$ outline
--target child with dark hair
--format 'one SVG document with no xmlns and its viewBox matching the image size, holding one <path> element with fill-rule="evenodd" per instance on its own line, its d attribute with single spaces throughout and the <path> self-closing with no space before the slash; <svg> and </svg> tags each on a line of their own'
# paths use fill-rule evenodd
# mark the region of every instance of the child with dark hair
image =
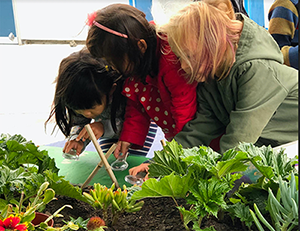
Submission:
<svg viewBox="0 0 300 231">
<path fill-rule="evenodd" d="M 95 58 L 89 53 L 87 49 L 83 49 L 70 55 L 62 60 L 60 64 L 58 76 L 56 80 L 56 87 L 52 111 L 46 123 L 54 116 L 59 128 L 65 136 L 69 138 L 64 147 L 63 152 L 68 153 L 73 149 L 79 155 L 90 141 L 88 133 L 83 126 L 93 121 L 90 125 L 97 139 L 101 138 L 100 144 L 105 152 L 113 143 L 118 141 L 124 119 L 125 108 L 126 104 L 126 97 L 121 94 L 123 84 L 123 80 L 119 73 L 110 68 L 104 60 Z M 153 123 L 148 134 L 149 138 L 142 146 L 140 150 L 130 150 L 129 154 L 147 155 L 156 134 L 157 125 Z"/>
<path fill-rule="evenodd" d="M 119 144 L 114 154 L 116 158 L 121 153 L 126 153 L 128 148 L 132 145 L 139 146 L 143 143 L 148 130 L 151 119 L 159 126 L 161 127 L 167 140 L 171 140 L 182 128 L 187 122 L 194 118 L 195 113 L 197 109 L 196 94 L 196 87 L 197 83 L 187 80 L 174 53 L 164 48 L 168 47 L 167 42 L 157 37 L 156 32 L 155 25 L 147 21 L 144 13 L 132 6 L 125 4 L 112 4 L 90 15 L 87 22 L 90 27 L 86 43 L 87 47 L 91 53 L 96 57 L 105 59 L 110 65 L 124 76 L 123 94 L 127 97 L 127 102 L 125 118 Z"/>
</svg>

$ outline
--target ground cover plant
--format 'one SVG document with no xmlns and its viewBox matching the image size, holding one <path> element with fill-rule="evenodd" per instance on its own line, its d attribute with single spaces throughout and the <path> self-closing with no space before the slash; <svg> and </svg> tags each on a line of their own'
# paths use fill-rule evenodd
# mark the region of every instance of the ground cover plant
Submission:
<svg viewBox="0 0 300 231">
<path fill-rule="evenodd" d="M 222 154 L 217 153 L 205 146 L 184 149 L 174 141 L 167 143 L 163 150 L 156 152 L 152 162 L 149 167 L 150 178 L 140 187 L 121 188 L 117 189 L 112 185 L 107 187 L 96 184 L 82 191 L 80 187 L 71 184 L 59 175 L 53 159 L 48 156 L 47 151 L 41 151 L 31 142 L 20 135 L 11 136 L 1 134 L 0 139 L 0 212 L 5 211 L 5 205 L 18 205 L 21 196 L 32 203 L 39 189 L 44 182 L 48 182 L 47 186 L 55 192 L 56 200 L 49 200 L 37 209 L 54 216 L 54 227 L 60 230 L 69 229 L 87 230 L 133 230 L 137 231 L 144 230 L 220 230 L 224 231 L 247 230 L 298 230 L 298 173 L 294 166 L 298 162 L 296 158 L 292 159 L 288 158 L 284 151 L 275 152 L 269 147 L 258 148 L 251 144 L 243 144 Z M 248 179 L 250 167 L 254 177 Z M 101 228 L 96 228 L 95 224 L 101 224 Z M 43 230 L 51 229 L 44 225 Z"/>
</svg>

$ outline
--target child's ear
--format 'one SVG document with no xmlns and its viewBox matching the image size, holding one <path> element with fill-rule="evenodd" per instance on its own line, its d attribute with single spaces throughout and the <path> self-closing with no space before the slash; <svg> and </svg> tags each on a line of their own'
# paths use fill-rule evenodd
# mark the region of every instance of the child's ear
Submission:
<svg viewBox="0 0 300 231">
<path fill-rule="evenodd" d="M 116 90 L 117 84 L 115 83 L 114 82 L 110 91 L 109 95 L 112 96 L 115 90 Z"/>
<path fill-rule="evenodd" d="M 147 48 L 147 44 L 145 40 L 144 39 L 140 39 L 138 42 L 138 46 L 140 50 L 143 54 L 146 52 Z"/>
</svg>

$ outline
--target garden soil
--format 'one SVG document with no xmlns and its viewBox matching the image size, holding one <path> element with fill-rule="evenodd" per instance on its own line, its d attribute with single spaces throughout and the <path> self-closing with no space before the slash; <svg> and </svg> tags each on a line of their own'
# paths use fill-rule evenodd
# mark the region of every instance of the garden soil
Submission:
<svg viewBox="0 0 300 231">
<path fill-rule="evenodd" d="M 117 223 L 112 226 L 110 225 L 104 230 L 109 231 L 173 231 L 182 231 L 186 230 L 181 219 L 179 211 L 176 207 L 176 205 L 172 198 L 148 198 L 142 199 L 145 203 L 140 211 L 131 213 L 125 213 L 120 216 Z M 51 201 L 46 208 L 45 213 L 52 214 L 58 209 L 67 204 L 72 206 L 74 209 L 66 208 L 59 213 L 65 217 L 59 218 L 54 218 L 54 227 L 61 227 L 65 224 L 62 220 L 69 221 L 71 217 L 76 219 L 81 216 L 84 220 L 96 216 L 102 217 L 102 213 L 101 210 L 95 210 L 93 207 L 86 203 L 69 197 L 56 195 L 57 200 Z M 237 220 L 234 224 L 230 217 L 226 217 L 222 222 L 211 216 L 209 219 L 203 219 L 201 229 L 208 227 L 213 226 L 216 231 L 237 231 L 248 230 L 240 224 Z M 179 199 L 177 201 L 178 205 L 188 208 L 190 206 L 185 204 L 185 200 Z M 83 228 L 78 230 L 84 230 Z"/>
</svg>

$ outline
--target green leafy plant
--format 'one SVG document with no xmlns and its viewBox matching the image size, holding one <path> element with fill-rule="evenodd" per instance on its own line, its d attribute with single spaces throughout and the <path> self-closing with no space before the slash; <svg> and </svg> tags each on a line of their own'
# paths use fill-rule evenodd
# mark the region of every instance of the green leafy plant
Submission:
<svg viewBox="0 0 300 231">
<path fill-rule="evenodd" d="M 71 222 L 76 225 L 81 229 L 87 229 L 87 224 L 90 219 L 91 218 L 89 218 L 85 220 L 81 217 L 76 218 L 76 219 L 70 216 L 69 219 L 70 217 L 70 221 L 67 221 L 63 220 L 64 223 L 69 224 L 67 223 Z"/>
<path fill-rule="evenodd" d="M 177 205 L 176 198 L 185 198 L 191 206 L 189 210 L 179 207 L 178 208 L 182 215 L 184 225 L 188 230 L 188 224 L 192 221 L 194 230 L 199 230 L 204 217 L 212 215 L 222 220 L 224 212 L 228 212 L 233 218 L 238 217 L 248 229 L 252 226 L 253 222 L 249 209 L 255 203 L 261 208 L 263 208 L 268 195 L 268 188 L 277 189 L 279 176 L 287 177 L 290 173 L 295 170 L 293 166 L 297 163 L 297 159 L 290 159 L 284 154 L 282 149 L 279 153 L 274 152 L 272 148 L 263 146 L 259 148 L 251 144 L 241 143 L 238 147 L 229 150 L 222 154 L 213 151 L 211 148 L 203 146 L 185 149 L 173 140 L 166 145 L 162 151 L 156 151 L 153 160 L 149 166 L 149 175 L 151 178 L 142 184 L 142 190 L 134 193 L 132 197 L 135 200 L 147 197 L 172 197 Z M 253 166 L 257 180 L 245 181 L 241 178 L 249 168 L 249 166 Z"/>
<path fill-rule="evenodd" d="M 38 191 L 45 186 L 45 181 L 49 187 L 42 195 L 47 195 L 52 190 L 58 194 L 71 197 L 82 201 L 87 202 L 86 198 L 82 194 L 82 190 L 77 186 L 72 185 L 69 181 L 65 180 L 63 176 L 58 176 L 59 169 L 56 167 L 54 159 L 50 158 L 46 150 L 41 150 L 32 142 L 27 140 L 21 135 L 10 135 L 0 134 L 0 212 L 3 218 L 5 214 L 19 214 L 20 210 L 22 217 L 24 214 L 24 219 L 32 220 L 36 211 L 41 212 L 45 209 L 46 203 L 40 203 L 44 201 Z M 76 225 L 70 220 L 66 225 L 60 228 L 60 230 L 69 229 L 78 229 L 78 225 Z M 35 229 L 48 230 L 53 229 L 45 223 Z M 58 211 L 49 217 L 61 216 Z M 30 210 L 24 210 L 29 207 Z M 29 214 L 30 211 L 34 211 L 34 212 Z M 67 205 L 63 207 L 70 207 Z"/>
<path fill-rule="evenodd" d="M 298 181 L 292 171 L 291 178 L 289 182 L 285 181 L 279 176 L 279 188 L 275 197 L 271 189 L 268 189 L 269 195 L 266 207 L 267 211 L 268 210 L 272 220 L 271 224 L 267 221 L 261 213 L 258 207 L 254 204 L 255 213 L 250 209 L 251 214 L 254 220 L 257 227 L 260 231 L 264 230 L 260 222 L 261 221 L 269 230 L 274 231 L 287 231 L 296 230 L 298 227 L 298 198 L 299 194 L 298 187 L 296 182 Z"/>
<path fill-rule="evenodd" d="M 5 165 L 11 169 L 15 169 L 21 166 L 34 167 L 37 171 L 37 173 L 42 173 L 49 168 L 53 172 L 58 173 L 59 169 L 55 166 L 55 160 L 49 157 L 47 150 L 39 150 L 37 146 L 32 142 L 26 140 L 23 136 L 19 135 L 14 135 L 12 136 L 8 134 L 0 134 L 0 166 Z"/>
<path fill-rule="evenodd" d="M 55 193 L 53 189 L 49 188 L 48 187 L 49 183 L 48 182 L 44 182 L 40 187 L 38 191 L 37 191 L 33 201 L 31 202 L 28 200 L 24 200 L 24 193 L 21 194 L 21 197 L 19 202 L 14 204 L 14 205 L 9 204 L 5 206 L 0 215 L 2 219 L 5 218 L 9 217 L 9 215 L 17 215 L 21 217 L 21 222 L 30 222 L 34 219 L 35 215 L 35 212 L 41 207 L 45 205 L 55 198 L 54 197 Z M 26 205 L 23 204 L 26 203 Z"/>
<path fill-rule="evenodd" d="M 50 158 L 47 151 L 41 150 L 30 141 L 27 141 L 22 135 L 13 135 L 13 136 L 2 134 L 0 136 L 0 206 L 0 211 L 8 204 L 19 198 L 22 192 L 24 195 L 24 199 L 33 197 L 39 188 L 45 181 L 49 182 L 50 186 L 57 194 L 71 197 L 82 201 L 87 202 L 85 198 L 82 194 L 81 188 L 74 186 L 68 181 L 64 179 L 64 176 L 58 176 L 59 169 L 56 167 L 54 159 Z"/>
<path fill-rule="evenodd" d="M 227 184 L 223 182 L 216 178 L 211 178 L 208 180 L 200 180 L 198 185 L 192 185 L 193 181 L 191 179 L 189 174 L 182 176 L 177 175 L 176 176 L 174 172 L 169 175 L 164 177 L 159 180 L 151 178 L 144 182 L 141 190 L 136 192 L 132 195 L 132 199 L 136 200 L 148 197 L 171 197 L 174 201 L 177 207 L 183 216 L 184 225 L 188 230 L 187 224 L 191 221 L 197 223 L 200 227 L 202 219 L 206 216 L 211 215 L 217 216 L 218 211 L 222 208 L 226 208 L 226 204 L 224 200 L 225 195 L 229 188 Z M 189 203 L 193 205 L 192 209 L 188 211 L 184 208 L 179 206 L 176 200 L 176 199 L 180 198 L 185 198 Z M 189 197 L 186 196 L 189 191 Z"/>
<path fill-rule="evenodd" d="M 0 216 L 0 220 L 7 221 L 11 219 L 19 219 L 17 223 L 24 224 L 30 230 L 45 230 L 56 229 L 48 226 L 48 221 L 52 219 L 53 217 L 57 217 L 62 216 L 58 213 L 66 207 L 73 208 L 69 205 L 65 205 L 54 213 L 54 214 L 50 216 L 43 222 L 36 226 L 31 223 L 35 216 L 35 212 L 39 210 L 39 209 L 47 204 L 51 201 L 55 199 L 55 192 L 52 188 L 48 188 L 49 184 L 48 182 L 44 182 L 40 187 L 32 201 L 32 202 L 24 200 L 24 193 L 22 193 L 19 203 L 6 205 L 4 209 L 1 212 Z M 74 225 L 74 224 L 70 222 L 59 230 L 63 230 L 69 228 L 77 230 L 78 226 Z"/>
<path fill-rule="evenodd" d="M 123 186 L 123 190 L 120 188 L 114 191 L 115 187 L 115 184 L 112 184 L 111 189 L 98 183 L 94 183 L 94 189 L 89 190 L 89 193 L 84 192 L 83 194 L 87 199 L 88 203 L 92 205 L 95 208 L 103 210 L 103 218 L 106 223 L 108 222 L 108 209 L 111 208 L 112 214 L 112 226 L 117 222 L 119 215 L 125 212 L 129 213 L 131 212 L 135 212 L 139 211 L 142 207 L 144 203 L 143 201 L 135 202 L 137 201 L 127 198 L 128 192 L 125 185 Z"/>
<path fill-rule="evenodd" d="M 48 222 L 55 217 L 60 217 L 64 216 L 58 213 L 66 207 L 72 208 L 73 207 L 69 205 L 65 205 L 56 211 L 51 215 L 43 222 L 42 222 L 38 225 L 34 227 L 35 230 L 46 231 L 57 231 L 70 230 L 68 229 L 74 230 L 78 230 L 79 228 L 79 226 L 78 225 L 73 223 L 73 221 L 70 221 L 66 223 L 66 225 L 61 226 L 63 227 L 59 227 L 53 228 L 55 227 L 48 226 Z"/>
</svg>

